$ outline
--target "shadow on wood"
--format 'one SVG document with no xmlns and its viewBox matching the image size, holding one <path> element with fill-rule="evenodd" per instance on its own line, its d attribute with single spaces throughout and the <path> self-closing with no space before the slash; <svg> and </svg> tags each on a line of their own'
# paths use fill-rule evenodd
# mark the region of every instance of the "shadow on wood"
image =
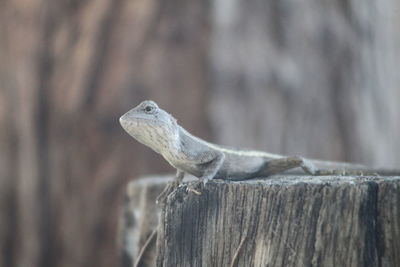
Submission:
<svg viewBox="0 0 400 267">
<path fill-rule="evenodd" d="M 200 196 L 186 192 L 185 187 L 181 187 L 171 194 L 163 205 L 152 210 L 146 210 L 145 203 L 136 202 L 132 211 L 138 215 L 135 220 L 144 222 L 150 219 L 143 215 L 152 217 L 151 221 L 155 221 L 161 208 L 161 214 L 156 247 L 149 248 L 152 261 L 142 266 L 308 266 L 400 266 L 400 210 L 398 206 L 400 202 L 400 177 L 318 177 L 281 175 L 262 180 L 254 180 L 235 182 L 215 180 L 207 184 Z M 128 186 L 141 194 L 150 188 L 156 188 L 157 193 L 161 191 L 160 180 L 150 178 L 133 182 Z M 130 251 L 138 251 L 143 242 L 131 245 Z M 149 235 L 135 229 L 140 234 L 133 238 Z M 148 202 L 154 203 L 153 199 L 146 198 Z M 131 195 L 132 201 L 138 199 Z M 133 260 L 136 255 L 131 253 Z M 125 240 L 129 239 L 125 233 Z"/>
</svg>

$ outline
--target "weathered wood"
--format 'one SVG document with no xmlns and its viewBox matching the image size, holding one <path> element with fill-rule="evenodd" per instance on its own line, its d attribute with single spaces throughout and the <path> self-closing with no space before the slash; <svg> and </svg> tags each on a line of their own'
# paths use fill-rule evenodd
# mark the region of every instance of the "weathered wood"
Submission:
<svg viewBox="0 0 400 267">
<path fill-rule="evenodd" d="M 157 244 L 157 266 L 230 266 L 235 257 L 237 262 L 233 266 L 400 266 L 400 207 L 400 177 L 315 177 L 286 175 L 273 177 L 267 180 L 252 180 L 240 182 L 212 181 L 202 190 L 203 196 L 187 193 L 184 187 L 179 188 L 169 196 L 162 209 Z M 144 181 L 131 187 L 143 188 Z M 149 215 L 154 219 L 157 215 L 154 213 Z M 131 195 L 132 199 L 139 197 Z M 149 183 L 150 187 L 156 185 Z"/>
<path fill-rule="evenodd" d="M 159 216 L 161 212 L 161 205 L 156 205 L 156 199 L 166 186 L 170 182 L 175 178 L 171 175 L 159 176 L 147 176 L 140 179 L 131 181 L 127 186 L 119 225 L 119 244 L 122 262 L 121 267 L 129 267 L 134 266 L 138 259 L 138 255 L 145 249 L 138 266 L 144 267 L 147 266 L 155 266 L 156 262 L 156 246 L 155 239 L 150 242 L 148 246 L 144 249 L 145 244 L 149 239 L 150 236 L 157 227 L 159 222 Z M 195 178 L 189 176 L 186 180 L 192 182 Z"/>
<path fill-rule="evenodd" d="M 124 201 L 123 210 L 120 223 L 120 239 L 122 266 L 125 267 L 131 267 L 136 260 L 140 250 L 143 246 L 153 230 L 157 228 L 158 222 L 158 216 L 160 209 L 156 204 L 155 199 L 163 190 L 167 182 L 171 180 L 171 177 L 147 177 L 147 178 L 134 181 L 128 184 Z M 155 266 L 155 245 L 149 245 L 143 257 L 143 266 Z"/>
</svg>

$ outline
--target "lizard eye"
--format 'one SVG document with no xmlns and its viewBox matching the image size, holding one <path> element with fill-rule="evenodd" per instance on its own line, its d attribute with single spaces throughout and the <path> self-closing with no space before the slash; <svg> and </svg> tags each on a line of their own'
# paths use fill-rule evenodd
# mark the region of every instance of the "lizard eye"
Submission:
<svg viewBox="0 0 400 267">
<path fill-rule="evenodd" d="M 155 110 L 156 109 L 152 106 L 149 105 L 145 107 L 144 110 L 146 113 L 153 113 Z"/>
</svg>

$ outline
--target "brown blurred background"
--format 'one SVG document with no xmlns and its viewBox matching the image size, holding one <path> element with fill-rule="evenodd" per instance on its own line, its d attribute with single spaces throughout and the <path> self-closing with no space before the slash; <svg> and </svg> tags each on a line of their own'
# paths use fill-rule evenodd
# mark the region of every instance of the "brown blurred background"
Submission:
<svg viewBox="0 0 400 267">
<path fill-rule="evenodd" d="M 400 2 L 396 0 L 372 1 L 346 0 L 245 0 L 236 1 L 158 0 L 2 0 L 0 7 L 0 266 L 38 267 L 63 266 L 101 267 L 118 265 L 119 257 L 116 242 L 117 220 L 124 187 L 128 181 L 142 175 L 174 171 L 158 155 L 129 137 L 118 124 L 118 116 L 145 99 L 152 99 L 175 116 L 183 126 L 193 133 L 214 142 L 287 154 L 334 160 L 345 160 L 383 167 L 400 167 L 400 76 L 398 64 L 400 60 Z"/>
</svg>

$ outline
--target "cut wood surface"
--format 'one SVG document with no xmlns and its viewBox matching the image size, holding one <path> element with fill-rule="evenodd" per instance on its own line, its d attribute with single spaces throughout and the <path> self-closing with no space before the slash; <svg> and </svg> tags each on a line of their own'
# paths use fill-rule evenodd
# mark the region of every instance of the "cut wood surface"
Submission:
<svg viewBox="0 0 400 267">
<path fill-rule="evenodd" d="M 216 180 L 210 181 L 202 191 L 201 196 L 186 192 L 185 187 L 180 187 L 170 195 L 164 204 L 152 211 L 139 213 L 152 221 L 158 216 L 158 211 L 162 209 L 158 231 L 155 266 L 400 266 L 400 210 L 398 206 L 400 202 L 400 177 L 318 177 L 287 175 L 280 175 L 264 179 L 236 182 Z M 160 187 L 160 182 L 155 182 L 154 177 L 132 182 L 129 186 L 129 190 L 143 193 L 143 187 Z M 137 195 L 130 195 L 131 200 L 137 199 Z"/>
</svg>

